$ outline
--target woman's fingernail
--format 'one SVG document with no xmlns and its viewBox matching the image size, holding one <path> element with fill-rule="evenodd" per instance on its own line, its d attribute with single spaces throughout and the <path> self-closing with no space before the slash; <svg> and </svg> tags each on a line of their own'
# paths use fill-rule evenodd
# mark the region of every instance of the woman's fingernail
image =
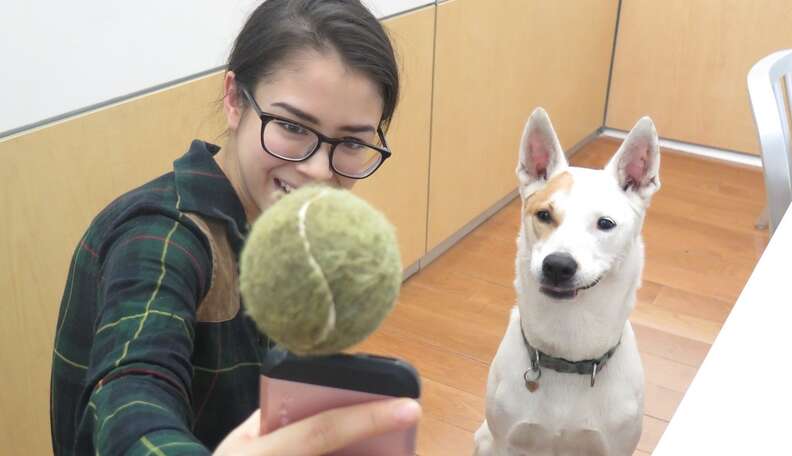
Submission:
<svg viewBox="0 0 792 456">
<path fill-rule="evenodd" d="M 394 410 L 394 415 L 399 421 L 406 422 L 413 422 L 417 420 L 422 412 L 420 406 L 415 400 L 410 399 L 400 401 L 396 406 Z"/>
</svg>

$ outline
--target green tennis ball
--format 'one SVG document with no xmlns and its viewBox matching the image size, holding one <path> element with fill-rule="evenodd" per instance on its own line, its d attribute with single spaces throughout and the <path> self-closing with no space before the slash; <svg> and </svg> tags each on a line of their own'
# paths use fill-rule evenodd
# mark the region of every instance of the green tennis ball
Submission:
<svg viewBox="0 0 792 456">
<path fill-rule="evenodd" d="M 383 215 L 363 200 L 347 191 L 313 186 L 299 189 L 284 196 L 256 220 L 241 255 L 240 268 L 240 288 L 248 314 L 254 319 L 261 331 L 293 353 L 317 355 L 339 352 L 361 341 L 376 329 L 392 308 L 398 295 L 402 278 L 402 267 L 394 228 Z"/>
</svg>

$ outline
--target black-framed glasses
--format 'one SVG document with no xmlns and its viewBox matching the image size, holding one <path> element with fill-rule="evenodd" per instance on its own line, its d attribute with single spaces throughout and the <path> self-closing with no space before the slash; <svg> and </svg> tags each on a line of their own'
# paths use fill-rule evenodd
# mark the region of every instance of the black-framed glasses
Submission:
<svg viewBox="0 0 792 456">
<path fill-rule="evenodd" d="M 266 152 L 277 158 L 292 162 L 301 162 L 309 159 L 318 151 L 323 143 L 330 143 L 329 158 L 330 166 L 335 173 L 352 179 L 361 179 L 371 176 L 391 155 L 381 128 L 377 128 L 379 145 L 370 144 L 353 138 L 330 138 L 311 128 L 289 119 L 262 111 L 256 101 L 246 89 L 242 87 L 242 92 L 251 104 L 261 120 L 261 145 Z"/>
</svg>

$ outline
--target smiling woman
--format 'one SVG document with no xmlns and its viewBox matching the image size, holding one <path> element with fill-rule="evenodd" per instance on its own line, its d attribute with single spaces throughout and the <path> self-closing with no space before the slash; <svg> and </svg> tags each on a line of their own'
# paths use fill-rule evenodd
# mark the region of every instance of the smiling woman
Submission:
<svg viewBox="0 0 792 456">
<path fill-rule="evenodd" d="M 254 11 L 237 37 L 223 81 L 223 107 L 228 135 L 224 148 L 196 139 L 170 172 L 116 199 L 95 218 L 75 250 L 57 324 L 52 371 L 52 435 L 55 454 L 113 454 L 180 446 L 194 455 L 218 448 L 218 454 L 283 454 L 306 443 L 317 425 L 332 432 L 307 454 L 323 454 L 363 438 L 413 425 L 421 412 L 415 401 L 399 401 L 349 408 L 311 418 L 264 437 L 257 437 L 257 419 L 259 367 L 272 345 L 265 334 L 260 336 L 249 316 L 241 311 L 236 263 L 251 223 L 285 193 L 312 183 L 347 189 L 360 179 L 370 176 L 389 154 L 382 131 L 394 114 L 399 90 L 398 71 L 390 41 L 376 18 L 360 2 L 347 0 L 268 0 Z M 369 419 L 372 414 L 383 415 L 375 424 Z"/>
</svg>

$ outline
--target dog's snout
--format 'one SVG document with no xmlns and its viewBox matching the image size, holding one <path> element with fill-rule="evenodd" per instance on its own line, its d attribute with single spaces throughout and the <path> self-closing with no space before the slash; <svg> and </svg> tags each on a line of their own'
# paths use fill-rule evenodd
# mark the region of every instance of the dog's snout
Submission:
<svg viewBox="0 0 792 456">
<path fill-rule="evenodd" d="M 558 284 L 571 280 L 577 271 L 578 265 L 574 258 L 569 253 L 554 253 L 547 256 L 544 260 L 542 266 L 542 270 L 543 274 L 547 280 L 553 283 Z"/>
</svg>

